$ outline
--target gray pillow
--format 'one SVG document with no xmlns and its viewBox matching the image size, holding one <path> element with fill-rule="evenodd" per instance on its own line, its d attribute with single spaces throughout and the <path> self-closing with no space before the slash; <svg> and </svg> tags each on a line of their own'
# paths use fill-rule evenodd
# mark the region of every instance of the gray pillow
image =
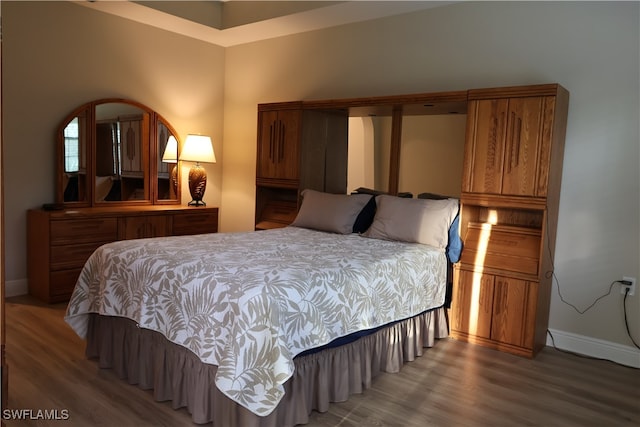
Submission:
<svg viewBox="0 0 640 427">
<path fill-rule="evenodd" d="M 306 189 L 301 192 L 303 198 L 301 207 L 296 217 L 291 226 L 306 228 L 342 234 L 348 234 L 352 233 L 354 224 L 358 215 L 373 196 L 369 195 L 359 194 L 350 195 L 325 193 L 309 189 Z"/>
<path fill-rule="evenodd" d="M 377 210 L 372 225 L 363 235 L 367 237 L 389 240 L 426 244 L 443 249 L 447 247 L 449 229 L 458 211 L 458 201 L 454 199 L 433 200 L 427 199 L 409 199 L 379 194 L 376 198 Z"/>
</svg>

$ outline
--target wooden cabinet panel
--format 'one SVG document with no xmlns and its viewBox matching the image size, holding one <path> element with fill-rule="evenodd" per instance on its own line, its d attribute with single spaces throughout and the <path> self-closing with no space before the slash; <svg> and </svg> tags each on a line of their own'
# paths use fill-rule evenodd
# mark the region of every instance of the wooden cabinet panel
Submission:
<svg viewBox="0 0 640 427">
<path fill-rule="evenodd" d="M 260 219 L 255 225 L 256 230 L 261 230 L 279 228 L 289 225 L 294 221 L 297 213 L 297 206 L 295 202 L 291 202 L 278 200 L 273 200 L 267 202 L 261 212 Z"/>
<path fill-rule="evenodd" d="M 302 120 L 302 109 L 286 110 L 275 111 L 262 111 L 259 115 L 259 135 L 257 173 L 257 178 L 264 179 L 291 181 L 297 182 L 299 178 L 299 149 Z"/>
<path fill-rule="evenodd" d="M 536 283 L 527 281 L 497 276 L 495 280 L 492 323 L 491 330 L 491 339 L 503 343 L 515 345 L 529 349 L 533 349 L 533 334 L 535 318 L 535 305 L 537 290 Z"/>
<path fill-rule="evenodd" d="M 538 168 L 540 164 L 540 157 L 548 158 L 548 153 L 541 153 L 541 147 L 549 148 L 549 144 L 543 144 L 545 125 L 543 118 L 553 117 L 553 111 L 546 111 L 553 108 L 553 103 L 548 101 L 546 97 L 525 97 L 470 101 L 468 121 L 469 128 L 467 149 L 464 155 L 470 157 L 464 162 L 468 165 L 468 172 L 463 184 L 463 190 L 468 192 L 525 196 L 532 196 L 546 192 L 544 181 L 538 179 Z"/>
<path fill-rule="evenodd" d="M 50 237 L 52 245 L 61 245 L 73 243 L 104 241 L 109 241 L 116 240 L 118 229 L 117 218 L 100 218 L 78 219 L 71 217 L 72 221 L 63 219 L 51 221 L 51 233 Z"/>
<path fill-rule="evenodd" d="M 491 268 L 527 274 L 534 276 L 538 275 L 541 236 L 541 229 L 535 229 L 486 224 L 469 223 L 463 238 L 465 245 L 460 262 L 472 269 L 477 268 L 482 269 Z"/>
<path fill-rule="evenodd" d="M 452 306 L 452 319 L 451 330 L 467 334 L 469 334 L 485 338 L 490 338 L 491 334 L 491 328 L 492 310 L 494 290 L 494 276 L 463 270 L 458 270 L 456 273 L 457 277 Z"/>
<path fill-rule="evenodd" d="M 276 167 L 276 149 L 275 145 L 277 141 L 278 119 L 278 111 L 265 111 L 259 113 L 258 120 L 258 142 L 257 165 L 256 174 L 258 178 L 274 178 L 277 176 Z"/>
<path fill-rule="evenodd" d="M 217 209 L 198 212 L 190 212 L 173 216 L 172 235 L 188 235 L 208 233 L 214 233 L 218 231 L 218 213 Z"/>
<path fill-rule="evenodd" d="M 71 268 L 75 268 L 83 266 L 86 261 L 93 252 L 100 246 L 111 241 L 117 240 L 117 239 L 110 240 L 101 240 L 94 242 L 53 246 L 52 247 L 50 258 L 50 270 L 61 270 Z"/>
<path fill-rule="evenodd" d="M 471 192 L 492 193 L 496 194 L 501 192 L 501 181 L 504 158 L 504 135 L 506 123 L 508 104 L 508 99 L 492 99 L 488 100 L 471 101 L 468 108 L 467 141 L 465 149 L 465 171 L 467 175 L 463 182 L 463 191 Z"/>
<path fill-rule="evenodd" d="M 119 218 L 119 225 L 118 227 L 120 240 L 159 237 L 170 235 L 170 217 L 164 216 L 151 215 L 149 216 L 139 216 L 123 217 Z"/>
<path fill-rule="evenodd" d="M 127 207 L 83 208 L 67 211 L 46 211 L 38 209 L 28 211 L 28 270 L 29 294 L 50 303 L 68 300 L 83 266 L 95 249 L 106 243 L 124 239 L 159 237 L 173 235 L 195 234 L 205 232 L 217 232 L 218 222 L 218 208 L 155 206 L 150 205 L 135 208 Z"/>
<path fill-rule="evenodd" d="M 535 196 L 546 198 L 549 194 L 549 187 L 551 179 L 551 175 L 561 173 L 563 156 L 564 142 L 564 129 L 566 126 L 566 112 L 562 109 L 568 104 L 568 99 L 564 98 L 560 101 L 561 106 L 556 105 L 557 98 L 553 96 L 547 96 L 543 100 L 540 146 L 540 153 L 537 170 L 537 178 Z M 559 191 L 559 181 L 555 178 L 558 183 L 556 191 Z"/>
<path fill-rule="evenodd" d="M 67 301 L 72 293 L 78 278 L 81 272 L 81 268 L 70 269 L 57 271 L 52 271 L 50 275 L 50 291 L 47 299 L 49 303 Z"/>
<path fill-rule="evenodd" d="M 541 134 L 541 121 L 543 102 L 543 97 L 509 99 L 509 106 L 505 139 L 504 166 L 502 177 L 502 186 L 501 193 L 508 195 L 518 195 L 535 196 L 536 170 L 538 162 Z"/>
<path fill-rule="evenodd" d="M 458 270 L 452 305 L 452 316 L 451 326 L 452 334 L 456 337 L 523 355 L 533 356 L 534 348 L 534 337 L 537 303 L 538 283 L 504 276 L 500 276 L 465 270 Z"/>
</svg>

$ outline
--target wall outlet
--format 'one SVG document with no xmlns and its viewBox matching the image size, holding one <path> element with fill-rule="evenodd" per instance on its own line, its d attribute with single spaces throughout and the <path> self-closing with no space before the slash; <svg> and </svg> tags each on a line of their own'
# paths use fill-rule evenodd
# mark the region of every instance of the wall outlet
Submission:
<svg viewBox="0 0 640 427">
<path fill-rule="evenodd" d="M 632 296 L 635 294 L 636 284 L 636 278 L 627 277 L 623 277 L 622 280 L 631 282 L 630 286 L 620 283 L 621 287 L 621 294 L 625 294 L 626 293 L 626 289 L 629 289 L 628 296 Z"/>
</svg>

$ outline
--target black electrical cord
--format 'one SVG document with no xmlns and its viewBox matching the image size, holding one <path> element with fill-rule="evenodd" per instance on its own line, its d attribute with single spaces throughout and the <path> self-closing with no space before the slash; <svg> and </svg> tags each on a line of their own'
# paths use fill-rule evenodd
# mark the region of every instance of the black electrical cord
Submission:
<svg viewBox="0 0 640 427">
<path fill-rule="evenodd" d="M 578 313 L 582 315 L 596 304 L 601 299 L 607 296 L 611 293 L 614 284 L 618 283 L 620 281 L 613 281 L 610 285 L 607 293 L 599 297 L 590 305 L 582 311 L 572 304 L 564 300 L 561 294 L 558 280 L 553 272 L 548 272 L 547 277 L 551 274 L 556 283 L 558 294 L 560 297 L 561 301 L 575 309 Z M 620 366 L 638 370 L 639 368 L 622 364 L 609 359 L 599 358 L 561 349 L 556 347 L 554 338 L 550 330 L 547 328 L 547 333 L 551 339 L 552 346 L 555 350 L 583 358 L 610 362 Z M 627 318 L 626 301 L 629 290 L 627 287 L 623 301 L 623 309 L 625 325 L 627 334 L 636 348 L 640 348 L 631 334 Z"/>
<path fill-rule="evenodd" d="M 596 305 L 597 302 L 603 298 L 611 294 L 614 284 L 618 283 L 618 281 L 614 281 L 610 284 L 608 292 L 595 299 L 592 304 L 587 307 L 583 310 L 578 309 L 575 305 L 565 300 L 560 290 L 560 286 L 558 280 L 553 271 L 549 271 L 551 272 L 547 272 L 546 277 L 549 278 L 549 273 L 554 280 L 556 284 L 557 292 L 561 301 L 567 305 L 571 307 L 578 313 L 582 315 L 583 314 Z"/>
<path fill-rule="evenodd" d="M 546 278 L 552 277 L 556 284 L 557 292 L 561 301 L 572 308 L 581 315 L 585 313 L 594 306 L 598 301 L 607 296 L 610 295 L 614 284 L 621 282 L 619 281 L 614 281 L 610 284 L 608 292 L 595 299 L 592 304 L 591 304 L 583 310 L 579 309 L 574 305 L 565 300 L 562 295 L 560 290 L 560 286 L 556 276 L 555 277 L 555 272 L 551 271 L 546 274 Z M 629 291 L 627 287 L 623 300 L 623 311 L 626 331 L 629 338 L 632 342 L 635 347 L 640 349 L 640 346 L 636 342 L 632 336 L 628 322 L 627 316 L 626 301 Z"/>
<path fill-rule="evenodd" d="M 581 315 L 585 313 L 595 305 L 601 299 L 611 294 L 614 284 L 621 282 L 618 280 L 611 282 L 607 293 L 595 299 L 592 304 L 587 307 L 583 310 L 578 309 L 576 306 L 566 301 L 561 293 L 559 282 L 554 271 L 555 269 L 553 257 L 551 253 L 551 248 L 547 246 L 550 261 L 552 269 L 545 274 L 545 278 L 551 278 L 556 284 L 557 292 L 561 301 L 572 308 Z M 627 288 L 623 300 L 623 309 L 626 331 L 629 338 L 636 348 L 640 348 L 633 338 L 629 327 L 627 318 L 626 301 L 629 292 L 629 288 Z M 556 346 L 551 332 L 547 328 L 547 332 L 551 338 L 554 349 L 561 351 Z M 547 223 L 546 231 L 547 233 L 547 240 L 549 240 L 549 228 Z M 578 355 L 577 353 L 566 351 L 568 353 Z M 599 358 L 587 357 L 590 358 L 597 359 Z M 608 360 L 606 359 L 598 359 L 601 360 Z M 625 364 L 620 366 L 626 366 Z"/>
<path fill-rule="evenodd" d="M 636 342 L 632 336 L 630 330 L 627 317 L 626 303 L 627 297 L 629 293 L 629 288 L 626 288 L 626 289 L 623 301 L 623 306 L 624 318 L 626 330 L 628 335 L 635 347 L 640 349 L 640 347 Z"/>
</svg>

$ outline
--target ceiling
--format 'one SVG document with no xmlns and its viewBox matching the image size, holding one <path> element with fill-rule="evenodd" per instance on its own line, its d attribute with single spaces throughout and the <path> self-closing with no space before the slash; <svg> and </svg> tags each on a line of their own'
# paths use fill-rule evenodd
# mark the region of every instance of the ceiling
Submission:
<svg viewBox="0 0 640 427">
<path fill-rule="evenodd" d="M 453 1 L 403 1 L 399 0 L 383 1 L 368 1 L 364 0 L 346 1 L 294 1 L 202 0 L 198 1 L 184 0 L 165 1 L 87 0 L 71 0 L 75 3 L 103 12 L 108 13 L 221 46 L 226 47 L 335 26 L 412 12 L 454 3 Z"/>
</svg>

